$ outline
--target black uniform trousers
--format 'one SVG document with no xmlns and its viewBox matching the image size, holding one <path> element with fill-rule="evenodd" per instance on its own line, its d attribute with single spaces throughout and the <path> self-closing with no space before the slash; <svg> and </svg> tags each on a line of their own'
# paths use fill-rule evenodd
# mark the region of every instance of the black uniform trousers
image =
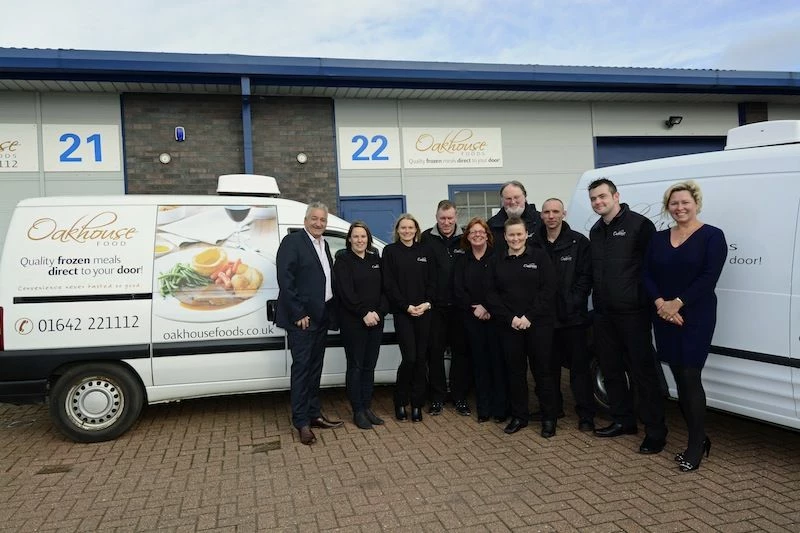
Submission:
<svg viewBox="0 0 800 533">
<path fill-rule="evenodd" d="M 657 440 L 665 440 L 667 432 L 663 394 L 660 384 L 660 377 L 652 344 L 650 314 L 645 312 L 626 314 L 596 314 L 594 322 L 594 335 L 598 357 L 610 403 L 610 414 L 613 421 L 628 427 L 636 427 L 635 394 L 638 405 L 639 417 L 645 426 L 647 436 Z M 630 388 L 624 375 L 627 370 L 632 382 Z"/>
<path fill-rule="evenodd" d="M 561 391 L 561 371 L 562 363 L 566 362 L 570 370 L 570 386 L 575 402 L 575 410 L 580 420 L 593 420 L 596 413 L 596 409 L 594 400 L 592 378 L 590 368 L 590 356 L 588 348 L 587 326 L 568 326 L 554 329 L 553 361 L 554 379 L 557 396 L 557 412 L 563 411 L 563 395 Z"/>
<path fill-rule="evenodd" d="M 430 312 L 432 321 L 428 349 L 428 366 L 429 394 L 431 402 L 444 402 L 447 394 L 447 378 L 444 367 L 444 353 L 449 345 L 451 356 L 449 378 L 450 392 L 454 401 L 460 401 L 465 400 L 469 391 L 472 379 L 471 363 L 466 354 L 467 349 L 464 342 L 464 329 L 461 309 L 451 306 L 435 306 Z"/>
<path fill-rule="evenodd" d="M 509 382 L 510 413 L 512 417 L 527 421 L 529 416 L 529 400 L 527 374 L 529 363 L 536 383 L 536 391 L 543 420 L 556 421 L 557 417 L 556 404 L 557 398 L 553 379 L 552 356 L 553 325 L 533 325 L 526 330 L 516 330 L 504 325 L 500 331 L 505 358 Z"/>
<path fill-rule="evenodd" d="M 374 386 L 374 373 L 379 354 L 382 338 L 384 321 L 382 320 L 375 326 L 369 327 L 364 324 L 363 319 L 342 311 L 340 315 L 340 330 L 347 361 L 346 380 L 346 392 L 354 413 L 370 408 Z"/>
<path fill-rule="evenodd" d="M 406 313 L 393 313 L 394 324 L 402 359 L 397 371 L 397 376 L 394 400 L 396 405 L 406 405 L 410 403 L 412 407 L 422 408 L 425 403 L 426 380 L 427 368 L 426 351 L 431 328 L 431 314 L 428 312 L 419 317 L 412 317 Z"/>
<path fill-rule="evenodd" d="M 464 325 L 470 345 L 469 351 L 471 356 L 472 368 L 475 380 L 476 409 L 479 417 L 505 417 L 508 413 L 508 404 L 506 392 L 508 387 L 508 379 L 499 336 L 496 323 L 492 320 L 479 320 L 472 313 L 462 311 L 464 319 Z"/>
</svg>

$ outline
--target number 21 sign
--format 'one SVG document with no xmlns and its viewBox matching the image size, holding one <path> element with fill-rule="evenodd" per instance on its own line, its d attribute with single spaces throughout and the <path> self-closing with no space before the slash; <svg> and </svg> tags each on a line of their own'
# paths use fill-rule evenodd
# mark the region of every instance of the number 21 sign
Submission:
<svg viewBox="0 0 800 533">
<path fill-rule="evenodd" d="M 49 172 L 90 171 L 119 171 L 121 167 L 120 140 L 119 127 L 115 125 L 76 125 L 44 124 L 42 129 L 44 170 Z"/>
<path fill-rule="evenodd" d="M 401 167 L 399 143 L 399 133 L 397 128 L 338 127 L 339 161 L 341 169 L 392 169 Z"/>
</svg>

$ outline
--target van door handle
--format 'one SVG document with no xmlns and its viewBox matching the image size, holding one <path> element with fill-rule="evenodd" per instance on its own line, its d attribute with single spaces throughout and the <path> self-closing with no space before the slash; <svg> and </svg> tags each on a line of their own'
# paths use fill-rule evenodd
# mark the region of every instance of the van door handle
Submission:
<svg viewBox="0 0 800 533">
<path fill-rule="evenodd" d="M 275 323 L 276 319 L 277 300 L 267 300 L 266 304 L 266 308 L 267 318 L 269 322 Z"/>
</svg>

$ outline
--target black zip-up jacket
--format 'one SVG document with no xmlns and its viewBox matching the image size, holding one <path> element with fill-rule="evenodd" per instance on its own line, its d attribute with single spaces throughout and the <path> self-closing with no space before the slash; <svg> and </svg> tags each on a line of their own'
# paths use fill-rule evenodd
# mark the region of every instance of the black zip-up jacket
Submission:
<svg viewBox="0 0 800 533">
<path fill-rule="evenodd" d="M 406 313 L 409 305 L 418 305 L 424 302 L 432 302 L 436 291 L 435 278 L 431 269 L 432 262 L 428 255 L 428 248 L 420 243 L 415 243 L 410 247 L 398 242 L 387 245 L 383 251 L 383 280 L 384 292 L 389 303 L 390 311 L 394 313 Z"/>
<path fill-rule="evenodd" d="M 617 216 L 607 225 L 601 218 L 595 223 L 590 232 L 593 280 L 593 307 L 599 313 L 627 313 L 648 312 L 650 305 L 642 282 L 642 267 L 644 255 L 649 242 L 656 230 L 654 224 L 647 218 L 640 214 L 630 210 L 628 205 L 623 203 Z"/>
<path fill-rule="evenodd" d="M 383 316 L 389 311 L 388 302 L 383 292 L 381 262 L 380 258 L 374 253 L 367 252 L 363 259 L 350 250 L 346 250 L 337 255 L 333 270 L 340 312 L 361 319 L 369 312 L 374 311 Z"/>
<path fill-rule="evenodd" d="M 455 305 L 472 314 L 472 306 L 478 304 L 482 305 L 488 309 L 487 299 L 488 283 L 488 269 L 494 255 L 492 247 L 488 247 L 481 260 L 475 257 L 471 249 L 467 251 L 457 259 L 454 268 L 454 291 Z"/>
<path fill-rule="evenodd" d="M 494 240 L 494 246 L 499 253 L 507 250 L 507 245 L 504 235 L 504 225 L 509 216 L 502 207 L 499 212 L 490 218 L 487 223 L 493 234 Z M 537 234 L 539 226 L 542 224 L 540 212 L 536 209 L 535 204 L 528 203 L 520 218 L 525 222 L 527 232 L 529 236 Z"/>
<path fill-rule="evenodd" d="M 537 246 L 526 245 L 525 251 L 520 256 L 511 256 L 504 252 L 497 251 L 488 268 L 487 299 L 489 311 L 499 324 L 510 327 L 513 317 L 525 316 L 534 325 L 543 323 L 549 325 L 554 324 L 554 302 L 556 290 L 555 271 L 546 253 Z"/>
<path fill-rule="evenodd" d="M 591 252 L 589 239 L 582 234 L 571 229 L 567 222 L 562 222 L 560 233 L 554 242 L 550 243 L 547 237 L 547 227 L 543 224 L 540 228 L 539 236 L 545 248 L 556 271 L 557 285 L 556 306 L 556 328 L 583 325 L 589 323 L 588 306 L 588 300 L 592 284 L 592 273 Z"/>
<path fill-rule="evenodd" d="M 453 291 L 453 268 L 457 258 L 465 253 L 460 247 L 460 241 L 463 233 L 460 227 L 456 224 L 454 233 L 449 237 L 444 237 L 439 231 L 437 225 L 424 231 L 421 236 L 421 243 L 427 247 L 429 255 L 433 262 L 431 267 L 436 279 L 436 292 L 432 304 L 442 308 L 454 304 Z"/>
</svg>

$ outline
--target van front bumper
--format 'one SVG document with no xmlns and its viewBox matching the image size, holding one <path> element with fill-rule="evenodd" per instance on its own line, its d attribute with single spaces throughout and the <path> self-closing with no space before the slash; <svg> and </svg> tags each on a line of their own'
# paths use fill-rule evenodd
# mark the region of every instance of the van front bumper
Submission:
<svg viewBox="0 0 800 533">
<path fill-rule="evenodd" d="M 43 403 L 45 401 L 47 392 L 47 379 L 39 380 L 15 381 L 0 381 L 0 403 L 6 403 L 18 405 Z"/>
</svg>

